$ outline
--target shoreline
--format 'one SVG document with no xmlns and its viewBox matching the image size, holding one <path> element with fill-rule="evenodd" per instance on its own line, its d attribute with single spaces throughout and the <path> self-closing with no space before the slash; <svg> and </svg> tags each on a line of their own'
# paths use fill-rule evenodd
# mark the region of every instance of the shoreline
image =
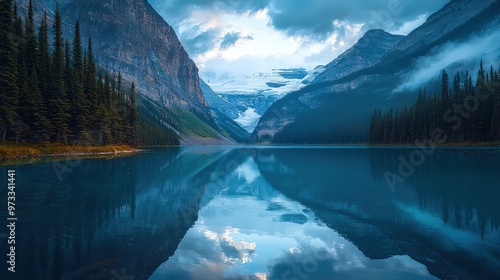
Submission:
<svg viewBox="0 0 500 280">
<path fill-rule="evenodd" d="M 27 159 L 41 158 L 68 157 L 102 156 L 138 153 L 145 150 L 140 148 L 136 148 L 126 145 L 111 145 L 105 146 L 75 145 L 49 144 L 42 145 L 30 144 L 0 143 L 0 160 Z M 264 144 L 260 143 L 250 144 L 222 145 L 206 145 L 209 146 L 223 146 L 246 147 L 284 147 L 288 146 L 307 147 L 332 147 L 336 146 L 343 147 L 357 147 L 361 146 L 366 147 L 380 148 L 403 147 L 414 147 L 467 148 L 500 148 L 500 142 L 486 143 L 478 143 L 465 142 L 461 143 L 446 143 L 421 146 L 416 144 L 376 144 L 362 143 L 356 144 L 352 143 L 348 144 Z M 173 147 L 171 146 L 144 146 L 147 147 Z M 174 147 L 183 147 L 181 145 Z M 188 144 L 186 147 L 192 146 Z"/>
<path fill-rule="evenodd" d="M 30 144 L 0 143 L 0 160 L 25 159 L 36 158 L 59 157 L 75 157 L 88 156 L 111 155 L 138 153 L 143 150 L 138 148 L 134 148 L 130 146 L 126 145 L 91 146 L 87 145 L 73 145 L 51 144 L 42 145 Z"/>
</svg>

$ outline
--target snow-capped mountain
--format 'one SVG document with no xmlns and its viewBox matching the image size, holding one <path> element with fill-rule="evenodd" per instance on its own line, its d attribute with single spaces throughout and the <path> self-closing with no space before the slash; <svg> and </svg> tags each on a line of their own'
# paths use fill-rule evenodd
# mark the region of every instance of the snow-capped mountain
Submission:
<svg viewBox="0 0 500 280">
<path fill-rule="evenodd" d="M 305 87 L 295 94 L 289 95 L 274 103 L 261 118 L 252 135 L 253 141 L 283 143 L 305 143 L 297 138 L 306 133 L 310 138 L 306 143 L 352 143 L 366 140 L 371 115 L 376 108 L 404 107 L 416 98 L 415 91 L 407 90 L 422 85 L 438 75 L 444 69 L 450 73 L 455 72 L 457 68 L 472 64 L 476 65 L 482 57 L 494 65 L 498 63 L 498 32 L 500 0 L 452 0 L 440 10 L 428 17 L 424 23 L 404 37 L 390 34 L 382 30 L 370 30 L 351 48 L 323 68 L 326 70 Z"/>
<path fill-rule="evenodd" d="M 275 102 L 287 94 L 297 90 L 310 83 L 318 75 L 324 71 L 322 65 L 309 72 L 303 68 L 272 69 L 270 72 L 260 72 L 249 75 L 231 76 L 226 74 L 217 76 L 213 73 L 206 73 L 203 77 L 206 83 L 215 93 L 214 95 L 205 96 L 210 106 L 222 112 L 240 125 L 249 132 L 253 131 L 264 112 Z"/>
</svg>

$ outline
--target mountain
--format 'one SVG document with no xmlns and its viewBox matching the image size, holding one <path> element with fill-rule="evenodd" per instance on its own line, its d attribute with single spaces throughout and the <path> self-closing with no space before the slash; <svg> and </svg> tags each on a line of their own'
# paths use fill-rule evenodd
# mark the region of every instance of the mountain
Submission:
<svg viewBox="0 0 500 280">
<path fill-rule="evenodd" d="M 73 37 L 74 22 L 79 21 L 84 43 L 88 37 L 92 37 L 95 58 L 98 66 L 116 73 L 120 72 L 127 82 L 135 81 L 138 92 L 161 107 L 170 110 L 182 111 L 192 119 L 203 122 L 217 130 L 214 118 L 201 90 L 197 67 L 190 58 L 178 39 L 174 31 L 150 5 L 146 0 L 126 0 L 122 1 L 104 0 L 90 0 L 86 1 L 66 0 L 33 0 L 38 23 L 45 9 L 51 22 L 56 3 L 58 2 L 64 23 L 64 34 L 70 41 Z M 186 134 L 180 135 L 188 145 L 191 139 L 196 138 L 196 125 L 188 122 L 185 129 Z M 20 14 L 26 13 L 29 0 L 16 0 Z M 222 135 L 221 131 L 217 131 L 212 142 L 227 142 Z"/>
<path fill-rule="evenodd" d="M 352 47 L 346 51 L 324 67 L 324 71 L 313 80 L 312 83 L 316 83 L 335 80 L 360 70 L 374 65 L 379 62 L 383 55 L 388 51 L 395 47 L 405 36 L 390 34 L 380 29 L 368 30 L 360 40 Z"/>
<path fill-rule="evenodd" d="M 226 104 L 220 104 L 223 103 L 230 103 L 218 95 L 200 78 L 200 85 L 206 99 L 210 106 L 216 122 L 219 127 L 228 134 L 228 136 L 240 143 L 248 140 L 250 134 L 243 128 L 224 113 L 217 108 L 223 109 Z"/>
<path fill-rule="evenodd" d="M 481 40 L 489 37 L 496 32 L 499 22 L 500 1 L 456 0 L 449 3 L 428 18 L 426 22 L 405 37 L 391 35 L 381 30 L 368 31 L 357 44 L 326 66 L 326 70 L 307 86 L 286 96 L 272 105 L 262 117 L 252 136 L 253 141 L 267 141 L 279 143 L 357 143 L 366 141 L 370 116 L 375 108 L 389 109 L 391 107 L 401 107 L 412 103 L 416 98 L 416 89 L 406 89 L 402 86 L 416 77 L 421 78 L 413 82 L 418 85 L 438 75 L 443 68 L 449 67 L 451 73 L 471 61 L 476 66 L 482 55 L 492 56 L 492 63 L 498 63 L 498 45 L 492 40 Z M 490 46 L 485 51 L 484 45 Z M 435 72 L 435 76 L 427 74 Z M 400 89 L 396 94 L 395 89 Z"/>
<path fill-rule="evenodd" d="M 215 108 L 237 123 L 247 131 L 251 133 L 256 126 L 260 118 L 272 104 L 287 94 L 303 87 L 311 82 L 317 75 L 323 71 L 323 67 L 318 67 L 309 73 L 303 68 L 296 68 L 274 69 L 270 72 L 260 72 L 249 75 L 233 76 L 235 75 L 221 75 L 217 76 L 210 73 L 206 74 L 208 83 L 213 90 L 214 94 L 209 95 L 205 92 L 205 97 L 212 108 Z"/>
<path fill-rule="evenodd" d="M 498 15 L 498 6 L 492 6 L 492 3 L 499 2 L 495 0 L 475 1 L 452 0 L 440 10 L 428 17 L 425 23 L 413 31 L 405 38 L 400 41 L 397 45 L 384 55 L 383 60 L 387 62 L 428 49 L 443 42 L 443 38 L 450 36 L 455 37 L 457 32 L 462 36 L 474 31 L 480 31 L 480 27 L 468 21 L 476 21 L 481 18 L 481 14 L 487 9 Z M 491 17 L 487 16 L 483 19 L 487 20 Z M 466 30 L 471 27 L 473 30 Z"/>
<path fill-rule="evenodd" d="M 333 81 L 370 66 L 376 64 L 384 54 L 403 38 L 403 36 L 394 35 L 381 30 L 370 30 L 352 47 L 325 66 L 320 68 L 320 71 L 316 70 L 317 75 L 309 84 L 306 88 L 319 84 Z M 314 98 L 316 93 L 312 91 L 299 94 L 295 92 L 279 101 L 271 107 L 273 111 L 268 111 L 260 121 L 256 129 L 253 134 L 254 139 L 261 141 L 267 141 L 271 140 L 279 130 L 293 122 L 296 114 L 306 109 L 316 108 L 319 104 Z"/>
</svg>

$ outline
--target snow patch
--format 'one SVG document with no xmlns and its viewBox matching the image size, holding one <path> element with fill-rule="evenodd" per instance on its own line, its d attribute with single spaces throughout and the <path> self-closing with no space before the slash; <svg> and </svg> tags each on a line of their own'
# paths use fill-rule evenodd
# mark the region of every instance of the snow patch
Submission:
<svg viewBox="0 0 500 280">
<path fill-rule="evenodd" d="M 240 116 L 238 118 L 234 120 L 236 122 L 247 131 L 250 133 L 254 130 L 257 125 L 259 120 L 262 116 L 257 113 L 256 113 L 254 108 L 248 108 L 245 112 L 237 114 Z"/>
</svg>

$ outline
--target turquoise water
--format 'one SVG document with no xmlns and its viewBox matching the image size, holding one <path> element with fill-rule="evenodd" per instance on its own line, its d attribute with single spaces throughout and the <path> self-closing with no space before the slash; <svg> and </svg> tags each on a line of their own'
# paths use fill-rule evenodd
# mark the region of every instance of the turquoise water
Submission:
<svg viewBox="0 0 500 280">
<path fill-rule="evenodd" d="M 292 280 L 313 279 L 500 279 L 500 150 L 479 148 L 442 148 L 420 152 L 415 148 L 318 147 L 186 147 L 154 149 L 133 156 L 114 158 L 50 161 L 27 165 L 1 166 L 1 204 L 0 221 L 6 224 L 7 169 L 16 169 L 16 273 L 7 272 L 6 256 L 8 250 L 5 230 L 0 233 L 1 279 L 282 279 Z"/>
</svg>

